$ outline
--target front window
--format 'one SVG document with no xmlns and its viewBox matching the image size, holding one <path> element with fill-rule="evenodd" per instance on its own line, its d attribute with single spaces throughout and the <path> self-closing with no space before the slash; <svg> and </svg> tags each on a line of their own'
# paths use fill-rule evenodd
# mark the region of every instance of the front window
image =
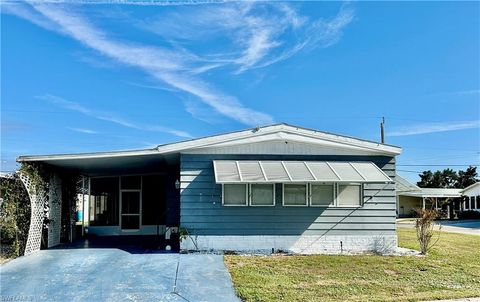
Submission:
<svg viewBox="0 0 480 302">
<path fill-rule="evenodd" d="M 333 184 L 312 184 L 311 187 L 311 206 L 330 206 L 334 204 L 334 188 Z"/>
<path fill-rule="evenodd" d="M 283 187 L 283 204 L 286 206 L 307 206 L 307 185 L 305 184 L 284 184 Z"/>
<path fill-rule="evenodd" d="M 275 204 L 274 195 L 274 185 L 272 184 L 251 184 L 250 189 L 250 205 L 253 206 L 274 206 Z"/>
<path fill-rule="evenodd" d="M 223 204 L 227 206 L 246 206 L 247 204 L 247 185 L 245 184 L 224 184 L 223 187 Z"/>
<path fill-rule="evenodd" d="M 337 199 L 337 205 L 339 206 L 356 207 L 361 206 L 361 185 L 359 184 L 339 184 L 338 186 Z"/>
</svg>

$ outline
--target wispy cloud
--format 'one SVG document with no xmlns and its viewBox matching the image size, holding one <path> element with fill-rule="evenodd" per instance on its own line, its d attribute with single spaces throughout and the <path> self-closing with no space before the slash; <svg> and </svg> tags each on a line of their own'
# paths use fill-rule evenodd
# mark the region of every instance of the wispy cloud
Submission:
<svg viewBox="0 0 480 302">
<path fill-rule="evenodd" d="M 163 126 L 138 123 L 129 120 L 110 112 L 92 110 L 76 102 L 70 101 L 54 95 L 47 94 L 43 96 L 38 96 L 37 98 L 44 100 L 63 108 L 81 113 L 82 114 L 96 119 L 105 121 L 109 122 L 125 127 L 138 130 L 156 132 L 160 132 L 167 133 L 181 137 L 188 138 L 192 138 L 193 136 L 187 132 Z"/>
<path fill-rule="evenodd" d="M 404 127 L 398 128 L 398 129 L 386 134 L 392 136 L 404 136 L 425 134 L 442 132 L 455 131 L 459 130 L 480 128 L 480 120 L 476 120 L 472 121 L 463 121 L 440 123 L 427 123 L 411 125 Z"/>
<path fill-rule="evenodd" d="M 78 14 L 56 5 L 47 5 L 34 3 L 33 8 L 49 20 L 59 25 L 64 33 L 92 49 L 123 64 L 138 67 L 152 76 L 176 89 L 192 94 L 220 113 L 248 125 L 264 124 L 273 122 L 272 116 L 246 107 L 234 97 L 219 91 L 200 79 L 192 76 L 189 72 L 195 59 L 194 55 L 158 47 L 130 44 L 110 39 L 107 34 L 95 27 L 83 17 Z"/>
<path fill-rule="evenodd" d="M 222 49 L 199 55 L 199 59 L 212 64 L 209 69 L 227 66 L 235 68 L 234 73 L 238 74 L 253 69 L 262 68 L 287 59 L 303 50 L 307 51 L 320 47 L 329 47 L 339 41 L 343 30 L 354 18 L 354 10 L 347 4 L 342 6 L 337 15 L 330 19 L 323 19 L 311 20 L 307 17 L 300 15 L 292 5 L 282 2 L 260 2 L 246 1 L 229 3 L 225 5 L 213 5 L 201 10 L 186 8 L 180 14 L 176 12 L 163 15 L 157 19 L 137 21 L 137 25 L 146 30 L 154 32 L 177 45 L 180 44 L 184 46 L 195 45 L 218 39 L 227 40 L 231 42 L 226 48 L 222 44 Z"/>
<path fill-rule="evenodd" d="M 98 132 L 93 130 L 84 128 L 80 128 L 68 127 L 68 129 L 76 132 L 87 134 L 98 134 Z"/>
<path fill-rule="evenodd" d="M 338 42 L 344 29 L 354 18 L 354 12 L 349 5 L 343 5 L 338 14 L 330 19 L 320 19 L 312 20 L 299 14 L 294 6 L 287 3 L 275 2 L 231 2 L 220 4 L 215 1 L 118 1 L 119 4 L 144 5 L 166 5 L 211 3 L 200 7 L 187 5 L 181 14 L 175 13 L 163 13 L 161 17 L 142 20 L 130 20 L 133 24 L 162 36 L 164 41 L 163 46 L 144 45 L 114 38 L 94 25 L 93 17 L 80 14 L 79 5 L 65 5 L 69 3 L 94 4 L 98 1 L 31 1 L 29 6 L 8 3 L 11 7 L 8 11 L 47 29 L 55 31 L 75 39 L 87 47 L 119 63 L 141 69 L 160 83 L 178 92 L 186 93 L 197 98 L 220 114 L 248 125 L 259 125 L 272 123 L 274 119 L 269 114 L 250 108 L 255 100 L 249 100 L 248 105 L 201 78 L 202 74 L 221 68 L 230 68 L 234 74 L 240 74 L 252 69 L 263 68 L 287 59 L 301 51 L 308 51 L 318 47 L 328 47 Z M 209 44 L 208 41 L 220 38 L 229 42 L 228 46 L 217 49 L 210 47 L 206 54 L 193 46 Z M 192 112 L 191 107 L 186 110 Z"/>
</svg>

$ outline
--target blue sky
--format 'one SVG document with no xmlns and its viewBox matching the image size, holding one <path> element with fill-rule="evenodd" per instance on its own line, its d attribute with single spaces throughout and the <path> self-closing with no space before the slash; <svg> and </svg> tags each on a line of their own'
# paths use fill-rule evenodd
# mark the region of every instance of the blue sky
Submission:
<svg viewBox="0 0 480 302">
<path fill-rule="evenodd" d="M 281 122 L 372 140 L 379 141 L 379 123 L 382 116 L 386 117 L 386 143 L 403 146 L 404 152 L 398 159 L 399 174 L 415 180 L 419 171 L 446 167 L 428 165 L 450 165 L 453 169 L 466 168 L 457 165 L 480 164 L 480 2 L 236 2 L 187 5 L 169 5 L 153 0 L 149 6 L 127 1 L 122 4 L 88 4 L 72 1 L 53 3 L 3 1 L 1 23 L 1 142 L 2 172 L 16 169 L 15 159 L 18 155 L 81 152 L 148 148 L 159 144 L 242 129 L 253 126 Z"/>
</svg>

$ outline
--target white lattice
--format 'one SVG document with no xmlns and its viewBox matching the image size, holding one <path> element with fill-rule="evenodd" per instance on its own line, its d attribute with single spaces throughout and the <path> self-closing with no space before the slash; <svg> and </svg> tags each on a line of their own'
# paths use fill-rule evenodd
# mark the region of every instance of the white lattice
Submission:
<svg viewBox="0 0 480 302">
<path fill-rule="evenodd" d="M 20 172 L 20 178 L 27 190 L 30 199 L 31 207 L 31 215 L 29 231 L 24 255 L 27 255 L 33 252 L 40 250 L 41 244 L 43 223 L 44 217 L 44 211 L 45 205 L 47 198 L 47 194 L 43 189 L 35 190 L 34 185 L 28 175 Z"/>
<path fill-rule="evenodd" d="M 57 174 L 53 174 L 50 179 L 49 190 L 49 196 L 48 200 L 49 206 L 48 217 L 49 221 L 48 230 L 48 246 L 49 248 L 54 246 L 60 244 L 61 230 L 61 217 L 62 213 L 61 211 L 62 201 L 61 178 Z"/>
</svg>

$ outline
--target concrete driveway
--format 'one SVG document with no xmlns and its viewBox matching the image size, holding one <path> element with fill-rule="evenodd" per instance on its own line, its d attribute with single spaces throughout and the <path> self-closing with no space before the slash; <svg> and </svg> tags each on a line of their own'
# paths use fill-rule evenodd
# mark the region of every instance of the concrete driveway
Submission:
<svg viewBox="0 0 480 302">
<path fill-rule="evenodd" d="M 442 228 L 440 229 L 445 232 L 459 233 L 464 234 L 475 235 L 480 236 L 480 220 L 468 220 L 450 221 L 446 220 L 444 221 L 436 222 L 437 224 L 436 228 L 438 229 L 440 227 L 437 225 L 441 224 Z M 408 220 L 401 220 L 401 219 L 397 221 L 397 226 L 401 228 L 403 227 L 408 228 L 414 228 L 415 222 Z"/>
<path fill-rule="evenodd" d="M 111 248 L 99 249 L 90 248 L 86 249 L 54 249 L 40 251 L 32 255 L 13 260 L 0 266 L 0 301 L 158 301 L 239 301 L 234 292 L 230 276 L 223 262 L 223 256 L 217 255 L 190 254 L 130 253 L 120 249 Z"/>
</svg>

